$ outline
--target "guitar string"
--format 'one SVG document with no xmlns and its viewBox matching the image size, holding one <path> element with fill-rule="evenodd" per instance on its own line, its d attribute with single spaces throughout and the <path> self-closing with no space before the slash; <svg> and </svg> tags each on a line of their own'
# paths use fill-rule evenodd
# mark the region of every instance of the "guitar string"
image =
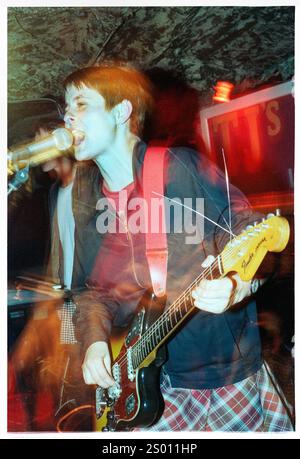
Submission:
<svg viewBox="0 0 300 459">
<path fill-rule="evenodd" d="M 147 341 L 152 344 L 152 337 L 157 338 L 158 336 L 161 341 L 160 331 L 164 332 L 163 327 L 164 323 L 168 328 L 168 322 L 171 322 L 171 327 L 173 327 L 172 320 L 172 315 L 175 315 L 176 326 L 178 322 L 176 315 L 178 311 L 180 315 L 180 320 L 184 319 L 191 310 L 195 307 L 192 303 L 192 299 L 191 294 L 195 284 L 197 284 L 196 279 L 170 306 L 167 310 L 163 312 L 159 318 L 152 324 L 145 334 L 143 334 L 140 338 L 132 347 L 132 351 L 138 358 L 139 354 L 143 352 L 143 346 L 147 344 Z M 211 274 L 214 271 L 221 276 L 220 272 L 216 268 L 216 266 L 209 270 Z M 206 276 L 198 276 L 198 281 L 201 281 Z M 189 304 L 187 308 L 186 301 L 188 298 Z M 185 307 L 185 311 L 181 308 Z M 171 331 L 170 329 L 167 334 Z"/>
<path fill-rule="evenodd" d="M 218 259 L 222 256 L 219 254 L 210 266 L 205 269 L 185 290 L 170 306 L 167 310 L 162 313 L 161 315 L 139 339 L 131 348 L 134 352 L 136 357 L 138 351 L 143 351 L 142 345 L 144 345 L 146 339 L 152 337 L 159 328 L 163 322 L 165 322 L 171 314 L 175 312 L 178 307 L 182 306 L 183 302 L 188 298 L 190 301 L 191 291 L 195 285 L 201 281 L 204 278 L 208 279 L 210 277 L 206 274 L 210 274 L 217 269 L 217 274 L 219 274 L 219 279 L 222 275 L 219 269 Z M 239 247 L 233 246 L 227 251 L 226 256 L 222 258 L 224 262 L 228 260 L 232 255 L 234 251 L 239 250 Z M 122 366 L 126 364 L 127 358 L 127 353 L 126 355 L 121 356 L 120 361 L 116 360 L 113 366 L 117 363 L 118 365 Z M 242 237 L 242 233 L 241 235 L 234 239 L 233 242 Z M 194 304 L 190 309 L 195 308 Z M 185 316 L 188 311 L 183 315 Z"/>
<path fill-rule="evenodd" d="M 154 325 L 156 325 L 157 322 L 161 322 L 163 320 L 163 316 L 165 317 L 174 309 L 175 305 L 175 304 L 179 302 L 180 298 L 183 294 L 181 294 L 170 306 L 166 311 L 164 311 L 154 324 L 152 324 L 147 332 L 148 333 L 150 329 L 152 329 Z M 193 283 L 198 279 L 202 277 L 207 274 L 213 269 L 213 270 L 217 268 L 217 258 L 212 264 L 212 265 L 204 270 L 194 281 Z M 126 363 L 127 358 L 124 354 L 120 359 L 121 360 L 114 362 L 119 364 L 120 366 L 124 363 Z M 142 336 L 137 343 L 136 343 L 132 346 L 132 350 L 134 348 L 136 349 L 137 344 L 141 341 L 144 336 L 143 334 Z M 216 266 L 212 266 L 214 264 Z M 191 283 L 190 286 L 192 285 Z"/>
<path fill-rule="evenodd" d="M 187 297 L 189 301 L 192 301 L 191 295 L 192 291 L 197 283 L 202 280 L 202 278 L 206 276 L 208 270 L 212 271 L 211 272 L 217 268 L 218 279 L 224 274 L 220 273 L 218 261 L 222 254 L 219 254 L 211 265 L 198 276 L 172 304 L 149 328 L 132 347 L 134 349 L 138 352 L 142 347 L 145 343 L 146 340 L 152 338 L 161 327 L 167 320 L 171 320 L 170 317 L 173 312 L 177 312 L 176 309 L 181 313 L 180 309 L 181 309 L 184 304 L 185 308 L 187 306 L 185 304 Z M 224 262 L 228 260 L 228 258 L 232 257 L 232 253 L 236 250 L 240 248 L 233 244 L 230 249 L 227 253 L 225 257 L 222 257 Z M 195 307 L 193 304 L 192 308 L 190 308 L 184 313 L 184 319 L 188 312 Z M 234 239 L 236 240 L 242 237 L 241 235 Z M 180 320 L 183 316 L 181 314 Z M 265 232 L 265 229 L 262 230 Z M 172 327 L 172 320 L 171 325 Z"/>
<path fill-rule="evenodd" d="M 164 311 L 154 324 L 152 324 L 145 334 L 141 336 L 141 338 L 131 347 L 132 351 L 137 358 L 138 352 L 142 352 L 143 348 L 142 347 L 145 343 L 145 341 L 148 337 L 148 341 L 153 337 L 163 321 L 167 320 L 167 317 L 171 314 L 176 310 L 178 306 L 183 305 L 181 300 L 186 299 L 187 295 L 186 291 L 185 291 L 174 301 L 166 311 Z M 214 271 L 218 268 L 217 263 L 217 259 L 212 263 L 216 265 L 212 267 L 212 265 L 202 272 L 186 290 L 191 290 L 193 284 L 205 277 L 204 275 L 209 272 Z M 126 355 L 121 356 L 120 360 L 115 362 L 122 367 L 127 364 L 127 353 Z M 146 358 L 144 357 L 141 361 L 142 361 Z M 219 270 L 217 271 L 220 276 Z M 196 306 L 192 306 L 192 308 Z"/>
<path fill-rule="evenodd" d="M 138 349 L 139 351 L 142 350 L 142 344 L 144 344 L 146 333 L 148 338 L 152 337 L 161 325 L 167 318 L 172 312 L 176 311 L 177 307 L 182 305 L 183 300 L 184 300 L 191 295 L 191 291 L 194 287 L 197 284 L 204 278 L 208 279 L 209 275 L 212 271 L 216 270 L 220 277 L 222 275 L 219 270 L 218 260 L 221 254 L 216 258 L 211 265 L 204 270 L 187 288 L 170 306 L 167 310 L 163 312 L 159 318 L 150 327 L 145 334 L 140 337 L 140 338 L 131 348 L 136 354 Z M 230 258 L 235 250 L 240 248 L 232 246 L 227 252 L 227 253 L 223 260 L 226 261 Z M 114 362 L 121 366 L 126 363 L 127 355 L 123 355 L 120 359 L 120 361 Z"/>
<path fill-rule="evenodd" d="M 219 255 L 210 266 L 205 269 L 189 286 L 170 306 L 166 311 L 164 311 L 154 324 L 152 324 L 145 334 L 141 336 L 139 340 L 131 347 L 132 351 L 136 356 L 138 351 L 136 350 L 142 351 L 142 346 L 145 342 L 146 334 L 149 339 L 153 336 L 160 326 L 162 322 L 166 320 L 169 315 L 176 311 L 177 307 L 182 305 L 183 300 L 186 300 L 186 297 L 191 295 L 190 289 L 191 291 L 194 287 L 198 283 L 204 278 L 209 278 L 206 275 L 213 271 L 217 270 L 219 277 L 222 275 L 219 270 L 218 259 L 221 255 Z M 127 353 L 119 359 L 121 360 L 114 362 L 121 366 L 125 364 L 127 365 Z M 237 247 L 232 247 L 223 258 L 224 261 L 229 259 L 232 255 L 236 248 Z M 192 309 L 196 306 L 192 306 L 191 310 Z"/>
<path fill-rule="evenodd" d="M 159 337 L 161 340 L 160 332 L 164 332 L 163 325 L 165 324 L 168 329 L 167 321 L 171 321 L 171 326 L 173 327 L 171 318 L 173 313 L 174 314 L 180 313 L 180 319 L 178 320 L 184 319 L 189 312 L 196 307 L 193 303 L 193 299 L 191 295 L 194 288 L 203 278 L 208 278 L 207 274 L 207 270 L 204 270 L 185 290 L 172 304 L 149 328 L 132 347 L 132 350 L 135 350 L 136 354 L 143 351 L 143 346 L 153 337 Z M 222 277 L 223 273 L 220 273 L 218 261 L 220 254 L 208 268 L 211 273 L 216 271 L 218 278 Z M 228 258 L 231 258 L 234 251 L 234 247 L 227 252 L 227 257 L 223 257 L 223 261 L 227 261 Z M 186 308 L 186 302 L 187 298 L 190 304 Z M 175 321 L 177 321 L 176 326 L 178 322 L 176 315 L 175 316 Z M 181 310 L 184 306 L 185 311 Z M 165 336 L 171 331 L 170 329 Z"/>
</svg>

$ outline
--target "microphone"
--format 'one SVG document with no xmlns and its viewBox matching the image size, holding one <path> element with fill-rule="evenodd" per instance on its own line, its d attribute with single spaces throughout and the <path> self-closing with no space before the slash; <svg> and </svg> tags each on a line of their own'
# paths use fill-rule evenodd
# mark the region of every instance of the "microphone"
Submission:
<svg viewBox="0 0 300 459">
<path fill-rule="evenodd" d="M 73 144 L 73 134 L 68 129 L 64 128 L 56 128 L 53 132 L 42 139 L 35 141 L 30 142 L 24 145 L 10 149 L 8 151 L 8 160 L 14 162 L 27 159 L 27 158 L 31 159 L 32 156 L 46 153 L 47 150 L 50 154 L 50 151 L 52 151 L 52 157 L 55 151 L 57 157 L 61 151 L 68 150 Z M 29 161 L 36 163 L 32 157 L 33 161 Z"/>
</svg>

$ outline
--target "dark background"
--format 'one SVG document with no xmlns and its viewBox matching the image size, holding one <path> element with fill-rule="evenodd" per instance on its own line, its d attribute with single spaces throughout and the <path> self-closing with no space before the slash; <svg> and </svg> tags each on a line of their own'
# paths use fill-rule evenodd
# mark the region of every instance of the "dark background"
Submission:
<svg viewBox="0 0 300 459">
<path fill-rule="evenodd" d="M 294 74 L 294 7 L 288 7 L 103 7 L 87 8 L 15 7 L 8 10 L 8 146 L 33 138 L 39 125 L 60 122 L 63 115 L 63 92 L 61 84 L 65 76 L 79 67 L 96 64 L 106 59 L 128 60 L 146 72 L 155 84 L 157 107 L 153 117 L 146 127 L 145 138 L 162 144 L 187 145 L 197 148 L 209 155 L 199 134 L 199 111 L 214 104 L 212 98 L 216 83 L 225 79 L 234 85 L 232 97 L 237 97 L 292 79 Z M 270 155 L 262 176 L 264 185 L 253 183 L 242 168 L 240 174 L 233 176 L 233 181 L 260 206 L 260 211 L 269 211 L 274 192 L 274 207 L 280 195 L 284 214 L 291 223 L 291 239 L 281 258 L 280 276 L 260 291 L 258 297 L 259 315 L 265 355 L 282 385 L 289 400 L 293 404 L 293 362 L 290 355 L 291 341 L 294 331 L 294 245 L 293 222 L 293 186 L 287 179 L 286 172 L 287 164 L 293 168 L 294 155 L 293 144 L 294 108 L 288 112 L 286 123 L 290 130 L 290 144 L 281 158 L 274 145 L 274 156 Z M 11 194 L 8 201 L 8 284 L 13 289 L 18 275 L 44 275 L 49 247 L 48 191 L 54 177 L 42 172 L 41 167 L 31 169 L 29 181 L 19 191 Z M 8 322 L 17 337 L 27 319 L 27 312 L 17 324 L 12 316 Z M 261 191 L 268 194 L 268 202 L 261 199 Z M 274 177 L 274 169 L 278 178 Z"/>
</svg>

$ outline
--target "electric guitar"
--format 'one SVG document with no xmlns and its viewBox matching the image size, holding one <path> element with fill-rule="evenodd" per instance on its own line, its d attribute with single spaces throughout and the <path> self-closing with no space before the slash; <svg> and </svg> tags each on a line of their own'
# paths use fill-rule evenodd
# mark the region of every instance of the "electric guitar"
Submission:
<svg viewBox="0 0 300 459">
<path fill-rule="evenodd" d="M 231 272 L 237 272 L 243 281 L 251 280 L 268 251 L 273 252 L 281 252 L 287 245 L 290 233 L 288 220 L 280 216 L 277 210 L 276 215 L 270 214 L 261 223 L 250 226 L 238 236 L 232 239 L 214 261 L 211 266 L 203 271 L 165 311 L 166 297 L 160 298 L 156 297 L 152 291 L 147 291 L 140 303 L 139 308 L 128 333 L 122 343 L 117 350 L 118 354 L 112 366 L 112 373 L 116 383 L 108 389 L 96 388 L 96 398 L 96 430 L 111 431 L 119 431 L 130 430 L 136 427 L 147 427 L 158 420 L 163 410 L 163 402 L 159 387 L 159 380 L 160 368 L 165 359 L 163 343 L 168 339 L 195 309 L 192 296 L 192 292 L 202 279 L 215 279 L 224 277 Z"/>
</svg>

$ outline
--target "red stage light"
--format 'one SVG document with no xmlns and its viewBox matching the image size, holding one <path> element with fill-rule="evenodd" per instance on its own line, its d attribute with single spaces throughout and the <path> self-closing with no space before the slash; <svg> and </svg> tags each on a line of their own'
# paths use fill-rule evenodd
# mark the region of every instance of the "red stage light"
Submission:
<svg viewBox="0 0 300 459">
<path fill-rule="evenodd" d="M 219 81 L 214 87 L 215 93 L 213 97 L 213 100 L 219 102 L 226 102 L 230 101 L 230 98 L 232 90 L 234 86 L 232 83 L 225 81 Z"/>
</svg>

